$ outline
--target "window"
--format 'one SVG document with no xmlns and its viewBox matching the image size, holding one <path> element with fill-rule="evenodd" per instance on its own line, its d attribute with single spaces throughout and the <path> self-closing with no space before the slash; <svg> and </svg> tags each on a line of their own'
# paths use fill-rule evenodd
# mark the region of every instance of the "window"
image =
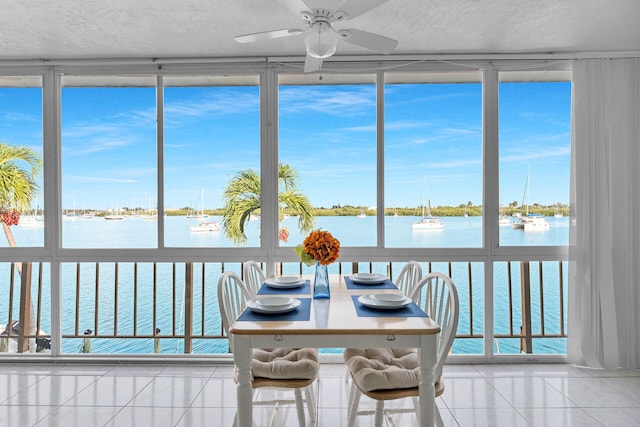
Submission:
<svg viewBox="0 0 640 427">
<path fill-rule="evenodd" d="M 482 243 L 482 85 L 478 71 L 449 76 L 440 74 L 398 73 L 386 73 L 385 80 L 385 239 L 387 247 L 480 247 Z"/>
<path fill-rule="evenodd" d="M 499 88 L 499 138 L 500 246 L 528 246 L 567 245 L 569 241 L 569 197 L 571 86 L 569 81 L 518 81 L 518 73 L 502 73 Z M 537 74 L 527 73 L 528 77 Z"/>
<path fill-rule="evenodd" d="M 37 156 L 36 163 L 40 165 L 40 171 L 34 178 L 35 187 L 32 192 L 23 186 L 20 187 L 26 191 L 21 194 L 13 190 L 1 193 L 0 210 L 7 217 L 9 225 L 13 222 L 9 219 L 19 213 L 19 223 L 9 227 L 10 236 L 0 238 L 0 247 L 12 246 L 31 247 L 44 245 L 44 194 L 42 170 L 43 139 L 42 116 L 42 78 L 38 76 L 0 76 L 0 143 L 4 148 L 3 153 L 11 162 L 11 166 L 23 171 L 29 176 L 33 165 L 26 160 L 33 155 Z M 23 199 L 27 195 L 30 203 L 17 204 L 18 200 Z"/>
<path fill-rule="evenodd" d="M 376 246 L 376 96 L 375 75 L 329 75 L 321 79 L 316 75 L 280 75 L 279 90 L 279 162 L 292 168 L 298 173 L 297 188 L 307 197 L 314 211 L 315 217 L 314 227 L 330 231 L 345 246 Z M 286 227 L 290 231 L 289 244 L 295 245 L 302 242 L 307 233 L 299 233 L 296 210 L 287 207 L 288 203 L 283 197 L 283 188 L 281 184 L 280 193 L 281 227 Z"/>
<path fill-rule="evenodd" d="M 253 171 L 259 178 L 260 168 L 260 99 L 259 76 L 168 76 L 164 78 L 164 102 L 165 206 L 165 245 L 181 247 L 210 247 L 235 246 L 234 240 L 226 238 L 222 218 L 224 203 L 224 193 L 231 180 L 243 171 Z M 253 221 L 245 229 L 246 240 L 240 244 L 246 246 L 260 246 L 259 221 Z M 257 197 L 258 208 L 261 196 L 258 187 L 256 195 L 254 187 L 252 194 Z M 258 210 L 251 218 L 257 218 Z"/>
<path fill-rule="evenodd" d="M 157 232 L 153 224 L 142 221 L 142 214 L 147 211 L 149 200 L 156 195 L 156 103 L 155 76 L 63 76 L 62 83 L 62 196 L 63 217 L 62 238 L 64 247 L 106 248 L 157 247 Z M 96 227 L 96 222 L 103 222 L 102 226 Z"/>
</svg>

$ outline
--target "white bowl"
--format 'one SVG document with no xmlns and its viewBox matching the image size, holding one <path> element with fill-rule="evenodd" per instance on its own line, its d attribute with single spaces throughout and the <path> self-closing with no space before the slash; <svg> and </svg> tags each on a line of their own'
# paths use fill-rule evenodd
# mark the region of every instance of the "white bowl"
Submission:
<svg viewBox="0 0 640 427">
<path fill-rule="evenodd" d="M 256 300 L 257 303 L 261 306 L 269 308 L 284 307 L 290 305 L 293 301 L 293 299 L 288 297 L 272 296 L 267 297 L 263 297 Z"/>
<path fill-rule="evenodd" d="M 380 276 L 379 275 L 374 273 L 357 273 L 353 276 L 357 279 L 369 280 L 376 279 Z"/>
<path fill-rule="evenodd" d="M 298 276 L 294 276 L 290 275 L 292 276 L 280 276 L 275 278 L 275 281 L 279 283 L 286 284 L 290 284 L 298 282 L 301 278 Z"/>
<path fill-rule="evenodd" d="M 377 294 L 371 294 L 370 297 L 371 298 L 378 301 L 382 301 L 388 303 L 399 303 L 404 302 L 406 298 L 405 295 L 397 293 L 381 293 Z"/>
</svg>

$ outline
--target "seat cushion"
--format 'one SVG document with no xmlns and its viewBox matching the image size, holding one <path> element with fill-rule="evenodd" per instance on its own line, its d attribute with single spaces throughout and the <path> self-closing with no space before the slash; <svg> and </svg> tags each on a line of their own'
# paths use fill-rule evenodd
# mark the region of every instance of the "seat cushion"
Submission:
<svg viewBox="0 0 640 427">
<path fill-rule="evenodd" d="M 279 348 L 275 349 L 254 349 L 253 358 L 251 365 L 253 378 L 257 377 L 275 379 L 313 379 L 317 377 L 319 368 L 318 355 L 318 350 L 314 348 L 306 348 L 296 349 Z"/>
<path fill-rule="evenodd" d="M 347 348 L 344 353 L 344 359 L 353 379 L 359 388 L 363 391 L 383 390 L 418 387 L 420 378 L 420 372 L 417 352 L 413 349 L 373 348 Z"/>
</svg>

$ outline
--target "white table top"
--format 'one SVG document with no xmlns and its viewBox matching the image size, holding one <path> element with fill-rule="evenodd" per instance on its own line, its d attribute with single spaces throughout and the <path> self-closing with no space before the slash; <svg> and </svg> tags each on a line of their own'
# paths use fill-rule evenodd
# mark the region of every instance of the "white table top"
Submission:
<svg viewBox="0 0 640 427">
<path fill-rule="evenodd" d="M 371 290 L 363 289 L 351 290 L 346 288 L 343 275 L 330 275 L 331 299 L 312 300 L 310 321 L 236 321 L 230 329 L 231 333 L 237 335 L 300 335 L 304 334 L 315 335 L 378 335 L 383 334 L 406 335 L 422 335 L 437 334 L 440 330 L 439 326 L 431 319 L 427 317 L 394 317 L 392 312 L 383 317 L 362 317 L 358 316 L 351 296 L 371 293 L 390 292 L 400 292 L 396 290 L 377 290 L 375 286 L 371 286 Z M 297 295 L 287 294 L 284 289 L 282 294 L 298 298 L 312 298 L 312 294 L 306 295 Z"/>
</svg>

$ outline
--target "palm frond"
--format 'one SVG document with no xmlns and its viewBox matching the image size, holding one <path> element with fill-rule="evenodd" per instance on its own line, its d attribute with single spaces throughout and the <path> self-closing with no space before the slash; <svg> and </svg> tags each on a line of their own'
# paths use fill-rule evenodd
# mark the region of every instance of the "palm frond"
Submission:
<svg viewBox="0 0 640 427">
<path fill-rule="evenodd" d="M 261 186 L 260 177 L 253 169 L 239 171 L 230 181 L 223 194 L 224 205 L 223 222 L 225 235 L 237 245 L 246 243 L 245 225 L 252 213 L 260 209 Z M 297 189 L 298 172 L 290 166 L 285 164 L 280 164 L 278 170 L 279 206 L 293 211 L 299 216 L 298 227 L 303 232 L 310 231 L 313 227 L 314 219 L 312 206 L 307 197 Z"/>
<path fill-rule="evenodd" d="M 16 208 L 21 209 L 30 207 L 31 202 L 37 193 L 39 188 L 35 179 L 41 170 L 42 162 L 40 155 L 34 150 L 30 148 L 0 143 L 0 207 L 4 209 L 11 208 Z"/>
</svg>

